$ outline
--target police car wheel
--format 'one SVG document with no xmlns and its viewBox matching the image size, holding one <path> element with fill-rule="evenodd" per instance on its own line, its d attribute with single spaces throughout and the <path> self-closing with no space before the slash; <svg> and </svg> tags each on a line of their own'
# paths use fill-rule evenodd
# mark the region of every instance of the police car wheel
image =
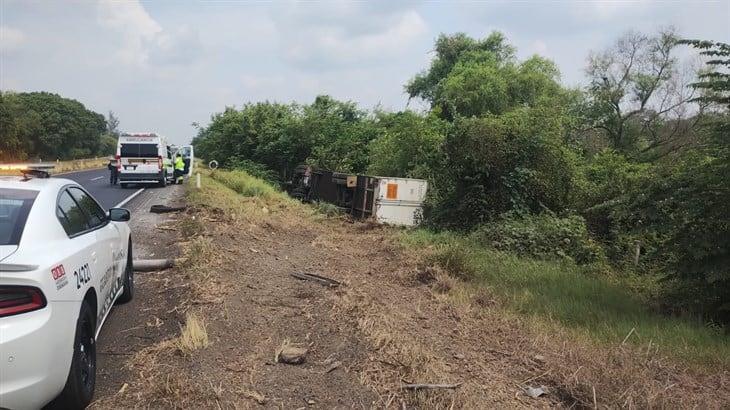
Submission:
<svg viewBox="0 0 730 410">
<path fill-rule="evenodd" d="M 133 299 L 134 291 L 134 275 L 133 266 L 132 245 L 131 238 L 128 246 L 128 250 L 127 261 L 123 281 L 123 291 L 122 295 L 118 298 L 118 303 L 123 304 L 128 302 Z"/>
<path fill-rule="evenodd" d="M 167 173 L 163 174 L 163 178 L 158 182 L 158 186 L 162 187 L 166 187 L 167 185 Z"/>
<path fill-rule="evenodd" d="M 76 326 L 72 362 L 66 384 L 56 403 L 63 408 L 72 409 L 83 409 L 90 403 L 94 395 L 96 372 L 96 352 L 94 315 L 88 303 L 85 300 L 82 304 Z"/>
</svg>

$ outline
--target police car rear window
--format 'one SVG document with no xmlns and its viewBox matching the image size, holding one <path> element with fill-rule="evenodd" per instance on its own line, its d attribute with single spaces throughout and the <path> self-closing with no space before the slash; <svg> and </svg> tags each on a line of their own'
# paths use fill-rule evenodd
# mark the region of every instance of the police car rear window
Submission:
<svg viewBox="0 0 730 410">
<path fill-rule="evenodd" d="M 20 241 L 27 219 L 28 215 L 38 193 L 38 191 L 30 190 L 0 189 L 0 245 L 18 245 Z"/>
<path fill-rule="evenodd" d="M 122 143 L 120 149 L 120 156 L 123 157 L 150 158 L 154 158 L 158 157 L 158 145 L 156 144 L 125 143 Z"/>
</svg>

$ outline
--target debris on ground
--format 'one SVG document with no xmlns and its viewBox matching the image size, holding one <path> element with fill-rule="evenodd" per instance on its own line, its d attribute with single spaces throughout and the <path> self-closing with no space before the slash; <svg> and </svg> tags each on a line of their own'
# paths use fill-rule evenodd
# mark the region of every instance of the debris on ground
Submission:
<svg viewBox="0 0 730 410">
<path fill-rule="evenodd" d="M 325 373 L 329 373 L 335 370 L 340 367 L 342 363 L 339 361 L 335 361 L 330 364 L 329 365 L 325 371 Z"/>
<path fill-rule="evenodd" d="M 185 206 L 171 206 L 163 205 L 155 204 L 157 205 L 152 205 L 150 209 L 150 212 L 155 213 L 163 213 L 178 212 L 186 210 L 188 208 Z"/>
<path fill-rule="evenodd" d="M 308 349 L 300 346 L 302 345 L 292 343 L 287 340 L 286 339 L 279 348 L 276 353 L 275 358 L 275 362 L 279 363 L 296 364 L 302 364 L 305 360 Z"/>
<path fill-rule="evenodd" d="M 462 385 L 461 381 L 460 383 L 450 384 L 405 384 L 401 386 L 401 389 L 408 390 L 413 390 L 413 391 L 429 389 L 455 389 Z"/>
<path fill-rule="evenodd" d="M 267 400 L 265 396 L 262 394 L 258 392 L 251 390 L 247 390 L 239 392 L 245 397 L 251 399 L 255 401 L 259 404 L 262 405 L 266 404 Z"/>
<path fill-rule="evenodd" d="M 137 259 L 133 261 L 133 270 L 139 272 L 147 272 L 158 271 L 174 267 L 174 259 Z"/>
<path fill-rule="evenodd" d="M 336 287 L 342 284 L 338 281 L 322 276 L 314 274 L 294 272 L 292 272 L 291 275 L 292 276 L 299 279 L 313 281 L 329 287 Z"/>
<path fill-rule="evenodd" d="M 537 398 L 547 393 L 547 388 L 544 386 L 539 387 L 535 388 L 528 386 L 529 387 L 525 388 L 525 392 L 529 397 L 533 398 Z"/>
</svg>

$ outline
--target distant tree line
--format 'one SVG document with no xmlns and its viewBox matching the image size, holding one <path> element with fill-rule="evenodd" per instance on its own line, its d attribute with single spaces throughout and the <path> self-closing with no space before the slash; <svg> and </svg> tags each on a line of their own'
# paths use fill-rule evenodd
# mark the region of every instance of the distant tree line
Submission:
<svg viewBox="0 0 730 410">
<path fill-rule="evenodd" d="M 271 180 L 286 180 L 295 166 L 304 162 L 331 170 L 429 179 L 430 187 L 425 212 L 427 226 L 477 233 L 492 247 L 533 257 L 558 259 L 585 265 L 596 272 L 615 271 L 623 275 L 645 275 L 660 279 L 661 294 L 655 301 L 664 311 L 697 313 L 708 320 L 730 323 L 730 135 L 727 44 L 695 40 L 681 40 L 671 28 L 652 34 L 629 31 L 607 48 L 588 55 L 586 88 L 569 88 L 561 85 L 559 69 L 550 60 L 537 56 L 520 61 L 505 36 L 496 32 L 481 40 L 461 34 L 439 36 L 431 65 L 404 86 L 409 96 L 430 103 L 428 112 L 363 110 L 355 104 L 321 96 L 309 105 L 260 102 L 214 114 L 209 125 L 200 129 L 194 141 L 197 154 L 231 168 L 242 168 Z M 675 58 L 677 47 L 696 47 L 708 60 L 699 73 L 688 69 Z"/>
<path fill-rule="evenodd" d="M 111 154 L 115 151 L 118 121 L 110 111 L 109 116 L 110 124 L 103 115 L 88 110 L 80 102 L 47 92 L 16 93 L 10 92 L 0 92 L 0 161 L 22 161 L 30 159 L 61 160 L 85 158 Z"/>
</svg>

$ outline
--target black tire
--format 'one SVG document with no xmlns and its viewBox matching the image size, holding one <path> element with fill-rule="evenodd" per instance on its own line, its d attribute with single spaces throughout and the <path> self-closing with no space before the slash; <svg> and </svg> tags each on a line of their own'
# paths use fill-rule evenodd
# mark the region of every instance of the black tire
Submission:
<svg viewBox="0 0 730 410">
<path fill-rule="evenodd" d="M 167 174 L 165 173 L 164 172 L 163 177 L 158 183 L 158 186 L 161 187 L 166 187 L 167 185 Z"/>
<path fill-rule="evenodd" d="M 95 388 L 96 368 L 95 317 L 95 313 L 85 300 L 82 304 L 76 326 L 72 363 L 64 389 L 54 403 L 63 409 L 84 409 L 92 400 Z"/>
<path fill-rule="evenodd" d="M 121 188 L 125 189 L 127 188 L 129 184 L 125 183 L 122 183 L 120 184 Z"/>
<path fill-rule="evenodd" d="M 294 188 L 291 194 L 291 196 L 295 199 L 302 201 L 304 201 L 306 196 L 306 190 L 302 188 L 298 187 Z"/>
<path fill-rule="evenodd" d="M 133 265 L 132 244 L 131 237 L 129 240 L 127 262 L 123 279 L 123 291 L 122 295 L 118 298 L 117 302 L 120 304 L 128 303 L 133 299 L 134 293 L 134 276 Z"/>
</svg>

